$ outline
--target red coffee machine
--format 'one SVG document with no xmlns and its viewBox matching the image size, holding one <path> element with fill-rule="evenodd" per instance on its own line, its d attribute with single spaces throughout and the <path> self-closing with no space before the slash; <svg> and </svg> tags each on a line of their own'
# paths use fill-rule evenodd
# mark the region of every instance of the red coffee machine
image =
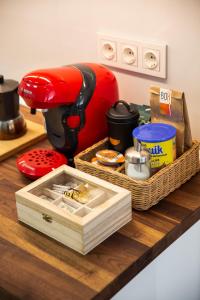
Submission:
<svg viewBox="0 0 200 300">
<path fill-rule="evenodd" d="M 32 113 L 37 109 L 42 109 L 45 120 L 48 138 L 51 143 L 58 151 L 62 152 L 70 158 L 75 154 L 90 146 L 107 135 L 107 130 L 106 113 L 109 109 L 118 99 L 118 89 L 116 79 L 112 72 L 103 66 L 96 64 L 89 63 L 85 64 L 75 64 L 57 68 L 37 70 L 27 74 L 22 80 L 19 86 L 19 94 L 30 108 Z"/>
</svg>

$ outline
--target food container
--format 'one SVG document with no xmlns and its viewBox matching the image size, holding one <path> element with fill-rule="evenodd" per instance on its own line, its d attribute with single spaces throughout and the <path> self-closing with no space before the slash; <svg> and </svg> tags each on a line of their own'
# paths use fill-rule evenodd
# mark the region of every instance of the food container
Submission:
<svg viewBox="0 0 200 300">
<path fill-rule="evenodd" d="M 141 147 L 136 150 L 134 147 L 131 147 L 127 149 L 125 153 L 125 174 L 130 177 L 136 180 L 145 180 L 149 178 L 151 173 L 150 168 L 150 156 L 149 152 L 145 150 L 141 150 Z"/>
<path fill-rule="evenodd" d="M 123 154 L 122 154 L 118 152 L 113 150 L 105 149 L 106 150 L 101 150 L 96 153 L 96 157 L 101 164 L 111 166 L 116 166 L 120 164 L 120 163 L 124 163 L 124 158 Z"/>
<path fill-rule="evenodd" d="M 132 219 L 131 193 L 127 190 L 95 177 L 65 165 L 63 165 L 55 170 L 16 192 L 16 202 L 18 219 L 22 222 L 51 237 L 69 247 L 83 254 L 87 253 Z M 83 194 L 77 194 L 77 192 L 83 184 L 87 189 Z M 67 188 L 73 185 L 74 194 Z M 66 186 L 67 192 L 60 193 Z"/>
<path fill-rule="evenodd" d="M 18 170 L 25 176 L 33 180 L 37 179 L 43 176 L 62 165 L 68 163 L 68 161 L 64 154 L 58 152 L 54 150 L 43 148 L 35 148 L 31 150 L 24 153 L 17 158 L 16 163 Z"/>
<path fill-rule="evenodd" d="M 122 153 L 124 153 L 127 148 L 132 146 L 133 145 L 132 134 L 132 130 L 138 126 L 139 113 L 138 112 L 133 104 L 129 104 L 124 101 L 120 100 L 121 101 L 116 102 L 110 109 L 107 114 L 107 118 L 110 146 L 112 149 Z"/>
<path fill-rule="evenodd" d="M 176 158 L 176 128 L 170 125 L 162 123 L 152 123 L 148 124 L 135 128 L 133 131 L 134 142 L 135 146 L 139 142 L 143 148 L 147 149 L 151 155 L 151 166 L 152 174 L 169 164 L 173 162 Z"/>
</svg>

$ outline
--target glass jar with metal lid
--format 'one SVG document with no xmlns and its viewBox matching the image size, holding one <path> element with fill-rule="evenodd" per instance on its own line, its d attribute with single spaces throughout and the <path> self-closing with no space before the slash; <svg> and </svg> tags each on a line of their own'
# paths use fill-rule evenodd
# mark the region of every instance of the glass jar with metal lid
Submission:
<svg viewBox="0 0 200 300">
<path fill-rule="evenodd" d="M 128 148 L 125 153 L 125 174 L 130 177 L 136 180 L 144 180 L 148 179 L 151 175 L 150 166 L 150 153 L 146 150 L 141 150 L 141 145 L 138 145 L 138 149 L 137 150 L 133 147 Z"/>
</svg>

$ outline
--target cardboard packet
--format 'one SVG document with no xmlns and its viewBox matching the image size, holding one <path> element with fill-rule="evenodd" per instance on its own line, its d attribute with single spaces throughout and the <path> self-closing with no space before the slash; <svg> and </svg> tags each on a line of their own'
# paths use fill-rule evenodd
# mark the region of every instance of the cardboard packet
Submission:
<svg viewBox="0 0 200 300">
<path fill-rule="evenodd" d="M 190 124 L 189 119 L 185 97 L 183 92 L 179 91 L 164 89 L 157 87 L 150 87 L 150 97 L 151 115 L 151 119 L 152 123 L 165 123 L 169 124 L 173 126 L 177 129 L 176 140 L 176 144 L 177 156 L 180 156 L 185 151 L 192 146 L 192 140 Z"/>
</svg>

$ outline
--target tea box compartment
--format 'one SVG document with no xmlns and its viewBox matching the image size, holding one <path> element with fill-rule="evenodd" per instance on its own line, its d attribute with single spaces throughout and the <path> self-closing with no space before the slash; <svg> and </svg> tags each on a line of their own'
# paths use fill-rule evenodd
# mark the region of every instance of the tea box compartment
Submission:
<svg viewBox="0 0 200 300">
<path fill-rule="evenodd" d="M 131 198 L 131 193 L 127 190 L 65 165 L 64 165 L 16 192 L 16 200 L 18 219 L 22 222 L 34 228 L 83 254 L 87 253 L 113 233 L 132 219 Z"/>
</svg>

